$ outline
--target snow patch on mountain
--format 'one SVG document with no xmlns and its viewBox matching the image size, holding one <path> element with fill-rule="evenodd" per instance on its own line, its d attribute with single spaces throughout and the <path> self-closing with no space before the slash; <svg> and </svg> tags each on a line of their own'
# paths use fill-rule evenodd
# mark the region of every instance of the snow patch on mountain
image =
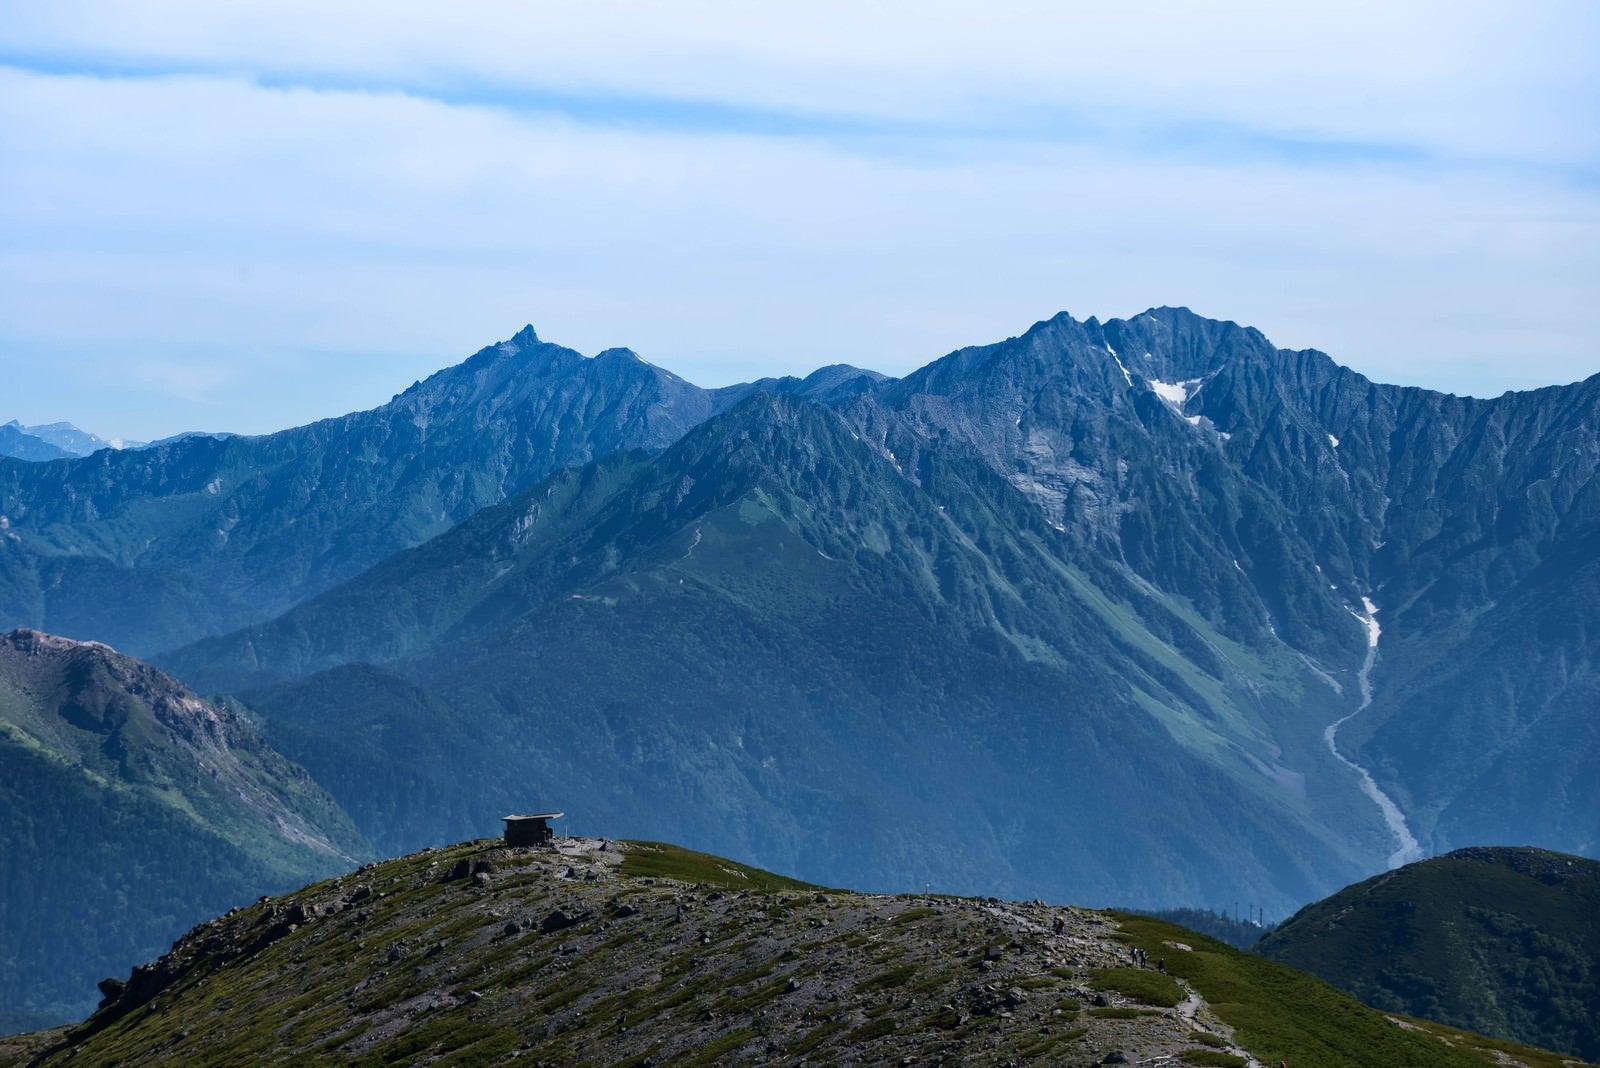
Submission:
<svg viewBox="0 0 1600 1068">
<path fill-rule="evenodd" d="M 1188 401 L 1190 394 L 1190 382 L 1176 382 L 1170 383 L 1155 379 L 1151 379 L 1149 383 L 1153 392 L 1173 406 L 1181 409 Z"/>
<path fill-rule="evenodd" d="M 1112 356 L 1126 381 L 1128 386 L 1132 387 L 1134 384 L 1131 374 L 1114 349 L 1107 345 L 1106 349 Z"/>
</svg>

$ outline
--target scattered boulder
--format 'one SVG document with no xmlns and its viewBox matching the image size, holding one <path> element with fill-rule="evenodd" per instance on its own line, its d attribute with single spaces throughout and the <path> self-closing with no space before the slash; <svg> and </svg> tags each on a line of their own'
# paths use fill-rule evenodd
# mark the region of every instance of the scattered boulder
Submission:
<svg viewBox="0 0 1600 1068">
<path fill-rule="evenodd" d="M 557 909 L 546 916 L 539 924 L 540 931 L 547 934 L 562 930 L 573 926 L 581 922 L 581 918 L 571 916 L 563 910 Z"/>
</svg>

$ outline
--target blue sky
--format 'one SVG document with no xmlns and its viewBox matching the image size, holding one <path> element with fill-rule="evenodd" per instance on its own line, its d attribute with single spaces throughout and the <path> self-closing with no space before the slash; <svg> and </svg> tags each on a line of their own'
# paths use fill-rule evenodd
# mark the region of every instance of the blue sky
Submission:
<svg viewBox="0 0 1600 1068">
<path fill-rule="evenodd" d="M 1106 318 L 1171 303 L 1257 326 L 1283 347 L 1318 347 L 1375 378 L 1479 395 L 1578 379 L 1600 370 L 1590 317 L 1600 298 L 1600 4 L 1520 4 L 947 4 L 563 3 L 11 2 L 0 26 L 0 421 L 70 419 L 102 434 L 149 438 L 192 428 L 261 432 L 370 405 L 531 321 L 543 336 L 590 353 L 619 344 L 706 386 L 844 361 L 900 374 L 959 346 L 998 340 L 1060 310 Z"/>
</svg>

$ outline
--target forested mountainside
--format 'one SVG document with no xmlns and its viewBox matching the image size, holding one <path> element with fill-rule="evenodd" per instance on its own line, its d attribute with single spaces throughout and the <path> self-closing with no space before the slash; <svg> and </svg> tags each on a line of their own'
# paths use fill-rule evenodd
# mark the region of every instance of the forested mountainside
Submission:
<svg viewBox="0 0 1600 1068">
<path fill-rule="evenodd" d="M 0 939 L 0 1031 L 79 1016 L 93 1005 L 96 980 L 156 954 L 183 928 L 217 912 L 352 866 L 372 850 L 341 809 L 306 773 L 273 750 L 245 720 L 202 700 L 169 676 L 106 648 L 24 630 L 0 635 Z"/>
</svg>

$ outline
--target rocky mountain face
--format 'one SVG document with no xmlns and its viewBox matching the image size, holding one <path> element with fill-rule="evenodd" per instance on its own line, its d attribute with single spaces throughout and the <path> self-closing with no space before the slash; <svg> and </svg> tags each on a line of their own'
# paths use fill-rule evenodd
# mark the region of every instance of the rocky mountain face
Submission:
<svg viewBox="0 0 1600 1068">
<path fill-rule="evenodd" d="M 1155 309 L 1127 321 L 1079 323 L 1062 315 L 1002 344 L 958 352 L 883 390 L 883 404 L 908 415 L 925 441 L 961 440 L 1020 489 L 1076 543 L 1075 553 L 1113 562 L 1199 612 L 1211 626 L 1248 645 L 1281 644 L 1307 656 L 1349 690 L 1363 652 L 1359 622 L 1369 598 L 1382 638 L 1371 676 L 1372 703 L 1337 739 L 1399 802 L 1417 836 L 1432 845 L 1532 838 L 1583 853 L 1600 849 L 1596 781 L 1585 769 L 1597 752 L 1594 626 L 1600 542 L 1600 378 L 1481 401 L 1373 383 L 1318 353 L 1277 351 L 1256 331 L 1201 318 L 1183 309 Z"/>
<path fill-rule="evenodd" d="M 1558 1068 L 1561 1058 L 1433 1026 L 1401 1025 L 1306 976 L 1155 920 L 994 899 L 829 892 L 726 860 L 656 843 L 560 838 L 550 848 L 510 849 L 493 840 L 472 842 L 372 865 L 291 895 L 230 912 L 195 928 L 160 959 L 104 984 L 101 1009 L 80 1026 L 0 1043 L 0 1064 L 76 1065 L 358 1063 L 488 1064 L 515 1058 L 536 1064 L 891 1063 L 994 1063 L 1247 1065 L 1283 1061 L 1307 1068 L 1361 1068 L 1413 1063 L 1458 1068 L 1487 1064 Z"/>
<path fill-rule="evenodd" d="M 1418 1016 L 1551 1048 L 1590 1060 L 1600 1059 L 1600 911 L 1600 862 L 1532 848 L 1467 848 L 1374 877 L 1306 907 L 1261 942 L 1259 953 L 1316 975 L 1381 1009 Z"/>
<path fill-rule="evenodd" d="M 0 610 L 89 637 L 125 636 L 201 689 L 242 692 L 275 746 L 306 765 L 384 849 L 402 850 L 472 834 L 486 808 L 515 807 L 531 788 L 623 834 L 684 840 L 834 884 L 902 889 L 922 885 L 1150 907 L 1252 901 L 1280 913 L 1394 861 L 1477 840 L 1527 840 L 1582 854 L 1600 843 L 1595 626 L 1600 607 L 1600 380 L 1480 401 L 1372 383 L 1317 352 L 1284 352 L 1249 329 L 1166 307 L 1109 323 L 1058 316 L 1000 344 L 960 350 L 897 382 L 851 368 L 704 391 L 617 349 L 588 359 L 525 332 L 413 387 L 382 408 L 258 439 L 204 440 L 40 465 L 0 460 Z"/>
<path fill-rule="evenodd" d="M 1161 308 L 1123 323 L 1054 319 L 999 345 L 960 351 L 897 383 L 850 374 L 848 390 L 753 392 L 658 455 L 627 454 L 563 474 L 267 624 L 171 654 L 165 663 L 207 689 L 246 690 L 280 745 L 313 768 L 378 840 L 392 849 L 466 833 L 472 802 L 459 783 L 507 800 L 524 773 L 631 834 L 679 836 L 835 883 L 892 887 L 927 882 L 1151 906 L 1245 899 L 1280 909 L 1421 850 L 1509 831 L 1573 849 L 1593 848 L 1600 797 L 1585 769 L 1593 660 L 1594 477 L 1600 381 L 1480 402 L 1373 384 L 1316 353 L 1282 353 L 1254 331 Z M 382 767 L 384 781 L 408 781 L 427 739 L 448 738 L 405 801 L 344 769 Z M 965 814 L 955 835 L 925 817 L 936 798 Z M 1516 658 L 1560 668 L 1518 672 Z"/>
<path fill-rule="evenodd" d="M 187 437 L 138 451 L 103 451 L 85 458 L 41 465 L 0 458 L 0 508 L 8 533 L 0 545 L 0 625 L 33 627 L 100 640 L 141 656 L 272 616 L 403 549 L 430 538 L 545 475 L 625 447 L 661 448 L 757 386 L 701 390 L 619 348 L 588 358 L 538 339 L 531 327 L 406 390 L 385 406 L 262 437 Z M 760 387 L 803 392 L 845 391 L 861 372 L 835 367 L 804 381 L 774 380 Z"/>
<path fill-rule="evenodd" d="M 235 691 L 266 720 L 273 742 L 313 771 L 386 849 L 458 834 L 484 806 L 513 806 L 534 782 L 545 797 L 581 798 L 586 816 L 631 834 L 681 837 L 832 883 L 1042 895 L 1068 885 L 1087 899 L 1144 905 L 1221 896 L 1243 885 L 1285 906 L 1364 869 L 1363 840 L 1381 834 L 1378 818 L 1317 735 L 1341 707 L 1300 658 L 1270 647 L 1247 649 L 1127 578 L 1111 586 L 1069 559 L 1067 541 L 1020 493 L 979 461 L 934 450 L 898 457 L 843 414 L 795 397 L 759 393 L 656 456 L 628 453 L 561 474 L 268 624 L 175 653 L 164 664 L 204 688 Z M 1340 794 L 1353 818 L 1328 818 L 1310 799 Z M 1225 872 L 1202 861 L 1210 850 L 1240 858 Z M 1277 693 L 1255 683 L 1276 672 L 1287 681 Z"/>
<path fill-rule="evenodd" d="M 151 955 L 201 916 L 346 868 L 371 850 L 349 819 L 307 773 L 272 750 L 245 720 L 200 698 L 169 676 L 105 647 L 23 630 L 0 635 L 0 856 L 4 857 L 0 903 L 0 992 L 5 1030 L 34 1021 L 67 1019 L 87 1008 L 96 978 Z"/>
</svg>

